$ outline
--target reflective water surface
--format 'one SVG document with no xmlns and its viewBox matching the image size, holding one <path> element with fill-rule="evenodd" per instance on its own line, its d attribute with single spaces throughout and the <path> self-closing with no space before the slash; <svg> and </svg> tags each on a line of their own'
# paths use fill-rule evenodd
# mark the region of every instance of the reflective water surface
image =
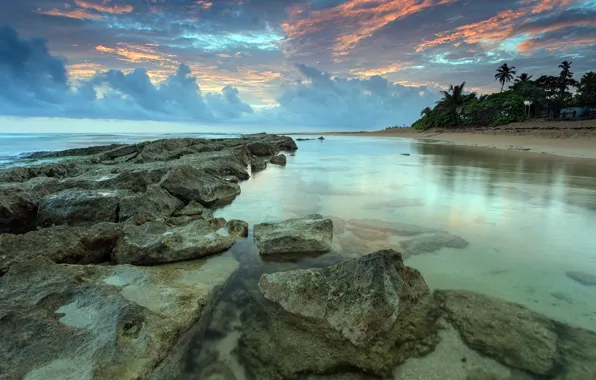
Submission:
<svg viewBox="0 0 596 380">
<path fill-rule="evenodd" d="M 465 249 L 444 248 L 432 253 L 417 254 L 407 258 L 406 264 L 420 270 L 431 288 L 468 289 L 520 303 L 550 317 L 573 325 L 596 330 L 596 286 L 586 286 L 567 276 L 566 271 L 581 271 L 596 275 L 596 163 L 588 160 L 496 150 L 416 143 L 405 139 L 381 139 L 354 137 L 331 137 L 324 141 L 302 141 L 295 155 L 288 158 L 288 167 L 269 166 L 266 171 L 254 173 L 251 179 L 242 184 L 242 194 L 232 204 L 216 212 L 217 216 L 246 220 L 251 225 L 315 213 L 335 217 L 336 224 L 347 223 L 347 228 L 336 236 L 340 251 L 353 251 L 363 255 L 385 247 L 400 250 L 399 241 L 407 238 L 391 236 L 354 236 L 349 223 L 371 219 L 380 226 L 400 222 L 445 230 L 470 242 Z M 251 256 L 257 257 L 251 246 Z"/>
</svg>

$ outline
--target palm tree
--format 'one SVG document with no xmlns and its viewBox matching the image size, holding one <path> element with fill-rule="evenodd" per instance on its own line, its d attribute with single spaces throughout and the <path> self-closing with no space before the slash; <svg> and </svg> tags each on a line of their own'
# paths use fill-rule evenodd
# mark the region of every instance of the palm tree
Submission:
<svg viewBox="0 0 596 380">
<path fill-rule="evenodd" d="M 456 123 L 459 121 L 459 112 L 466 101 L 469 100 L 473 93 L 467 95 L 463 93 L 466 82 L 465 81 L 458 85 L 450 85 L 449 89 L 440 92 L 443 94 L 443 99 L 437 102 L 437 105 L 444 108 L 453 122 Z"/>
<path fill-rule="evenodd" d="M 526 73 L 522 73 L 515 79 L 514 84 L 514 85 L 527 82 L 530 81 L 533 76 Z"/>
<path fill-rule="evenodd" d="M 497 70 L 497 74 L 495 74 L 495 80 L 497 80 L 501 83 L 502 87 L 501 88 L 501 92 L 503 92 L 504 85 L 509 82 L 513 80 L 515 73 L 516 75 L 515 66 L 509 67 L 507 63 L 502 64 Z"/>
</svg>

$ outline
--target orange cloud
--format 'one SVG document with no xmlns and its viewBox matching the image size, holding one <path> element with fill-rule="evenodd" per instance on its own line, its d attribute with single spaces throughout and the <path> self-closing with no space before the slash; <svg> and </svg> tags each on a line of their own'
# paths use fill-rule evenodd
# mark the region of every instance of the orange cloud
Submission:
<svg viewBox="0 0 596 380">
<path fill-rule="evenodd" d="M 47 15 L 54 16 L 58 16 L 81 20 L 88 19 L 98 19 L 103 17 L 96 14 L 90 13 L 82 9 L 69 10 L 65 10 L 53 9 L 47 10 L 37 9 L 37 13 Z"/>
<path fill-rule="evenodd" d="M 596 37 L 590 36 L 586 37 L 582 37 L 578 36 L 578 37 L 563 39 L 532 39 L 522 42 L 518 47 L 519 51 L 526 52 L 535 50 L 542 49 L 549 51 L 554 51 L 564 49 L 570 46 L 587 45 L 596 44 Z"/>
<path fill-rule="evenodd" d="M 100 4 L 90 2 L 82 0 L 75 0 L 75 4 L 81 8 L 86 9 L 91 9 L 100 12 L 114 14 L 118 14 L 129 13 L 133 11 L 133 7 L 129 5 L 117 5 L 119 4 L 111 5 L 107 0 Z"/>
<path fill-rule="evenodd" d="M 86 63 L 82 63 L 72 64 L 68 66 L 68 71 L 71 77 L 77 79 L 88 78 L 92 77 L 99 71 L 105 70 L 102 66 L 98 64 L 85 62 Z"/>
<path fill-rule="evenodd" d="M 197 3 L 201 8 L 205 9 L 209 9 L 214 4 L 210 1 L 204 0 L 198 0 Z"/>
<path fill-rule="evenodd" d="M 155 44 L 147 45 L 138 45 L 121 42 L 119 42 L 115 48 L 108 47 L 101 45 L 96 46 L 96 50 L 100 52 L 114 55 L 119 60 L 136 63 L 141 62 L 157 62 L 161 64 L 165 64 L 176 65 L 175 56 L 170 54 L 165 53 L 158 51 Z"/>
<path fill-rule="evenodd" d="M 556 7 L 564 7 L 570 4 L 574 0 L 525 0 L 521 2 L 528 5 L 515 10 L 508 10 L 499 13 L 495 16 L 483 21 L 461 26 L 452 31 L 448 31 L 437 34 L 434 39 L 422 42 L 415 50 L 419 52 L 426 48 L 446 44 L 454 43 L 461 41 L 471 44 L 477 43 L 494 44 L 499 43 L 512 36 L 515 35 L 515 22 L 524 19 L 528 18 L 535 14 L 551 10 Z M 541 33 L 544 32 L 544 28 L 536 31 Z"/>
<path fill-rule="evenodd" d="M 403 69 L 415 64 L 411 62 L 394 62 L 386 66 L 374 68 L 363 68 L 351 69 L 350 72 L 358 76 L 368 77 L 376 75 L 384 76 L 384 75 L 397 72 Z"/>
<path fill-rule="evenodd" d="M 335 55 L 347 55 L 361 41 L 392 22 L 406 17 L 433 6 L 454 2 L 455 0 L 351 0 L 331 8 L 311 12 L 308 17 L 294 20 L 307 12 L 300 8 L 292 8 L 288 10 L 289 19 L 282 26 L 290 39 L 299 37 L 327 29 L 341 27 L 345 28 L 335 40 L 332 48 Z"/>
</svg>

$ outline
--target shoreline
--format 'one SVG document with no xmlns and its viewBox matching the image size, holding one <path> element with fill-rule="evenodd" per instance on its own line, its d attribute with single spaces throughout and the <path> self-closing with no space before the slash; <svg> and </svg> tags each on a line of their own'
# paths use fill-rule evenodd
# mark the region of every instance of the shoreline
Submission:
<svg viewBox="0 0 596 380">
<path fill-rule="evenodd" d="M 458 128 L 450 129 L 438 128 L 422 131 L 410 127 L 394 128 L 377 131 L 301 133 L 297 133 L 292 135 L 373 137 L 384 138 L 402 138 L 413 139 L 421 143 L 426 143 L 494 149 L 588 159 L 596 159 L 596 120 L 554 122 L 546 121 L 535 121 L 511 124 L 494 128 Z"/>
</svg>

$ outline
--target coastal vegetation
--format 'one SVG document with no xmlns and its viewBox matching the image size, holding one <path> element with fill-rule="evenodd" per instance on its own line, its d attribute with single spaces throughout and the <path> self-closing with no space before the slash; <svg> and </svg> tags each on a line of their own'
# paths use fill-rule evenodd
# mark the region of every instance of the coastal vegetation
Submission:
<svg viewBox="0 0 596 380">
<path fill-rule="evenodd" d="M 446 90 L 442 92 L 443 98 L 437 102 L 434 108 L 426 107 L 421 113 L 421 118 L 413 124 L 413 128 L 424 129 L 439 127 L 472 126 L 494 126 L 523 121 L 529 118 L 538 117 L 557 119 L 561 116 L 562 112 L 570 107 L 577 107 L 583 110 L 596 106 L 596 72 L 585 73 L 579 81 L 574 78 L 571 61 L 563 61 L 559 66 L 560 72 L 558 76 L 544 75 L 536 78 L 528 73 L 521 73 L 517 76 L 516 68 L 505 63 L 499 66 L 494 77 L 501 85 L 501 91 L 497 93 L 480 95 L 465 90 L 466 82 L 456 85 L 452 85 Z"/>
</svg>

